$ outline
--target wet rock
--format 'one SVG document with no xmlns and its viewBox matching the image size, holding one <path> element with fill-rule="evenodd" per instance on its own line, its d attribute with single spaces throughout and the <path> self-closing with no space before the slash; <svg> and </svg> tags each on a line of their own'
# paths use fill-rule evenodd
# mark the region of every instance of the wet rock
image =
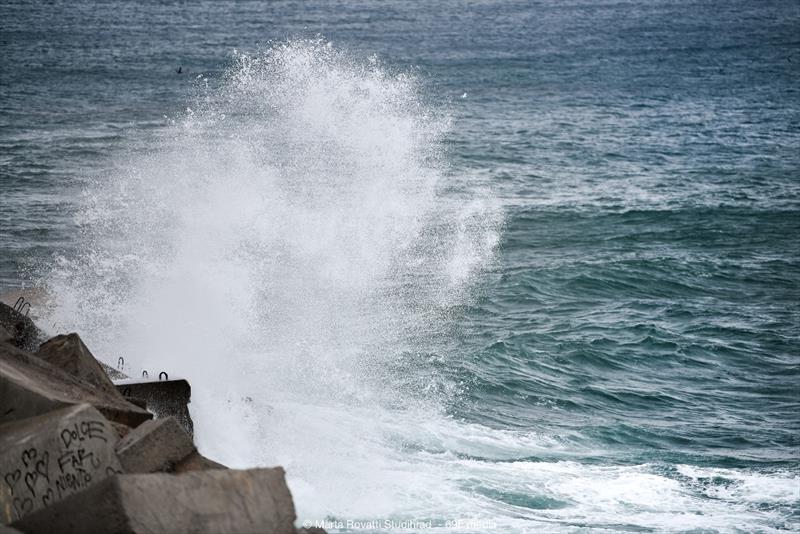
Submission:
<svg viewBox="0 0 800 534">
<path fill-rule="evenodd" d="M 153 417 L 149 412 L 130 403 L 119 397 L 94 387 L 70 375 L 35 356 L 7 344 L 0 344 L 0 424 L 39 415 L 74 404 L 87 403 L 96 407 L 107 419 L 133 427 Z"/>
<path fill-rule="evenodd" d="M 172 416 L 145 422 L 131 432 L 117 444 L 116 451 L 124 471 L 128 473 L 150 473 L 160 471 L 172 471 L 178 463 L 190 456 L 196 450 L 191 438 Z"/>
<path fill-rule="evenodd" d="M 3 523 L 10 523 L 83 490 L 111 475 L 121 472 L 121 467 L 114 450 L 118 438 L 110 423 L 91 405 L 81 404 L 23 420 L 0 425 L 0 494 L 0 518 Z"/>
<path fill-rule="evenodd" d="M 60 335 L 50 339 L 41 345 L 35 355 L 52 365 L 112 396 L 124 400 L 104 370 L 77 334 L 72 333 L 65 335 Z"/>
<path fill-rule="evenodd" d="M 291 495 L 285 481 L 283 468 L 234 470 L 215 470 L 174 475 L 161 473 L 113 476 L 50 507 L 38 511 L 11 525 L 28 534 L 82 534 L 90 532 L 101 532 L 109 534 L 170 533 L 222 534 L 251 534 L 255 533 L 294 534 L 295 513 Z"/>
<path fill-rule="evenodd" d="M 147 381 L 129 380 L 120 381 L 115 383 L 117 390 L 121 392 L 124 397 L 134 403 L 144 401 L 148 411 L 154 414 L 156 418 L 174 417 L 187 433 L 193 437 L 193 422 L 189 413 L 188 407 L 191 397 L 191 386 L 186 380 L 182 379 L 174 380 L 151 380 Z"/>
<path fill-rule="evenodd" d="M 31 351 L 35 351 L 39 344 L 44 338 L 43 334 L 36 326 L 33 321 L 27 315 L 20 313 L 11 306 L 4 303 L 0 302 L 0 328 L 2 328 L 12 337 L 11 344 L 23 350 Z"/>
</svg>

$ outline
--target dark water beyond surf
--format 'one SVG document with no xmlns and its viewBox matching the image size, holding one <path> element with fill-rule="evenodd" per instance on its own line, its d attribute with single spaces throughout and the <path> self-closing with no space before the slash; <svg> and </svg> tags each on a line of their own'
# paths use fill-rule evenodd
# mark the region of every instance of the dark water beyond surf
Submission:
<svg viewBox="0 0 800 534">
<path fill-rule="evenodd" d="M 203 452 L 234 466 L 284 464 L 302 520 L 360 531 L 406 530 L 435 532 L 786 532 L 800 529 L 800 6 L 796 1 L 546 1 L 538 2 L 5 2 L 0 10 L 0 293 L 30 286 L 45 288 L 53 299 L 39 320 L 52 331 L 78 330 L 97 355 L 111 362 L 123 354 L 132 371 L 163 369 L 192 379 L 198 440 Z"/>
</svg>

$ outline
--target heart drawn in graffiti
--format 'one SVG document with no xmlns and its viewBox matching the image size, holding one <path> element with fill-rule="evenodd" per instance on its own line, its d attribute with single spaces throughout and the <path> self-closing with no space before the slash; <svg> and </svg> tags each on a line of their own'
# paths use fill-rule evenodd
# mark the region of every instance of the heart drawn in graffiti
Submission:
<svg viewBox="0 0 800 534">
<path fill-rule="evenodd" d="M 41 459 L 36 463 L 35 470 L 38 474 L 45 478 L 48 482 L 50 481 L 49 476 L 49 451 L 45 451 L 43 454 Z"/>
<path fill-rule="evenodd" d="M 35 489 L 36 482 L 38 478 L 38 473 L 34 472 L 28 472 L 25 476 L 25 482 L 31 493 L 35 498 L 36 494 Z"/>
<path fill-rule="evenodd" d="M 31 448 L 24 451 L 21 456 L 22 462 L 24 463 L 25 467 L 29 467 L 30 462 L 36 459 L 37 455 L 37 451 L 35 448 Z"/>
<path fill-rule="evenodd" d="M 19 480 L 21 476 L 21 471 L 18 469 L 13 472 L 5 474 L 4 480 L 10 489 L 12 494 L 14 493 L 14 486 Z"/>
<path fill-rule="evenodd" d="M 47 492 L 42 497 L 42 502 L 44 506 L 48 506 L 54 500 L 55 494 L 52 488 L 48 488 Z"/>
</svg>

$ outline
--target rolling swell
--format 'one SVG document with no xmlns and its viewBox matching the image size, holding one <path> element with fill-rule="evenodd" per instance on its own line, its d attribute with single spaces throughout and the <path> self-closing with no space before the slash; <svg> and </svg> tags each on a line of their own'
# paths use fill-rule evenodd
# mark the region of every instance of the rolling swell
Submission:
<svg viewBox="0 0 800 534">
<path fill-rule="evenodd" d="M 476 401 L 485 394 L 491 395 L 505 414 L 523 410 L 519 420 L 544 419 L 632 454 L 631 448 L 642 450 L 635 457 L 659 458 L 663 452 L 679 450 L 690 456 L 705 453 L 728 458 L 727 465 L 746 465 L 749 460 L 791 467 L 796 460 L 798 420 L 795 414 L 797 366 L 791 348 L 797 310 L 797 264 L 783 257 L 784 233 L 797 232 L 797 221 L 791 212 L 765 212 L 726 207 L 715 209 L 687 209 L 670 211 L 586 212 L 529 209 L 510 213 L 505 246 L 521 255 L 516 263 L 511 252 L 509 269 L 495 278 L 478 313 L 493 341 L 480 346 L 474 367 Z M 527 255 L 521 241 L 535 242 L 536 256 Z M 771 442 L 771 449 L 760 454 L 756 443 Z M 591 424 L 598 414 L 604 414 L 602 425 Z M 514 424 L 514 418 L 505 416 L 502 423 Z M 720 421 L 720 406 L 724 406 L 724 422 Z M 500 322 L 506 330 L 497 335 Z"/>
</svg>

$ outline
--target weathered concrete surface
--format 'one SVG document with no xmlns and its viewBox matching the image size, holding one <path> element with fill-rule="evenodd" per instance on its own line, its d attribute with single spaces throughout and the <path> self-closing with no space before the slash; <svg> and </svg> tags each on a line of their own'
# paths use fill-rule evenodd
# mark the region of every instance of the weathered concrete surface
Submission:
<svg viewBox="0 0 800 534">
<path fill-rule="evenodd" d="M 111 396 L 124 400 L 102 367 L 76 333 L 60 335 L 50 339 L 41 345 L 35 355 L 59 369 L 89 384 Z"/>
<path fill-rule="evenodd" d="M 196 450 L 191 438 L 172 416 L 145 422 L 131 432 L 117 444 L 116 451 L 125 473 L 150 473 L 160 471 L 172 471 L 178 463 L 185 459 Z"/>
<path fill-rule="evenodd" d="M 177 474 L 194 471 L 200 471 L 216 469 L 228 469 L 228 467 L 224 465 L 209 459 L 200 454 L 199 452 L 195 451 L 185 458 L 175 466 L 173 472 Z"/>
<path fill-rule="evenodd" d="M 121 472 L 121 467 L 114 450 L 118 438 L 110 423 L 94 408 L 87 404 L 81 404 L 20 421 L 0 425 L 0 522 L 9 523 L 82 490 L 111 475 Z"/>
<path fill-rule="evenodd" d="M 35 351 L 44 336 L 34 323 L 31 318 L 14 310 L 12 306 L 0 302 L 0 326 L 8 332 L 12 337 L 11 343 L 18 348 L 30 351 Z"/>
<path fill-rule="evenodd" d="M 115 385 L 125 398 L 136 404 L 136 399 L 146 402 L 147 410 L 155 414 L 156 418 L 174 417 L 189 435 L 193 437 L 193 422 L 189 413 L 188 407 L 191 397 L 191 386 L 185 379 L 157 381 L 159 380 L 143 381 L 128 380 L 116 382 Z"/>
<path fill-rule="evenodd" d="M 130 403 L 119 397 L 97 389 L 49 364 L 41 359 L 7 344 L 0 344 L 0 424 L 35 416 L 70 405 L 85 403 L 95 406 L 107 419 L 133 427 L 153 417 L 149 412 Z"/>
<path fill-rule="evenodd" d="M 112 477 L 52 506 L 27 516 L 11 526 L 29 534 L 81 534 L 99 532 L 110 534 L 177 533 L 214 534 L 295 534 L 294 523 L 296 517 L 291 495 L 285 481 L 283 468 L 278 467 L 270 469 L 232 470 L 215 470 L 174 475 L 161 473 L 117 476 Z"/>
</svg>

